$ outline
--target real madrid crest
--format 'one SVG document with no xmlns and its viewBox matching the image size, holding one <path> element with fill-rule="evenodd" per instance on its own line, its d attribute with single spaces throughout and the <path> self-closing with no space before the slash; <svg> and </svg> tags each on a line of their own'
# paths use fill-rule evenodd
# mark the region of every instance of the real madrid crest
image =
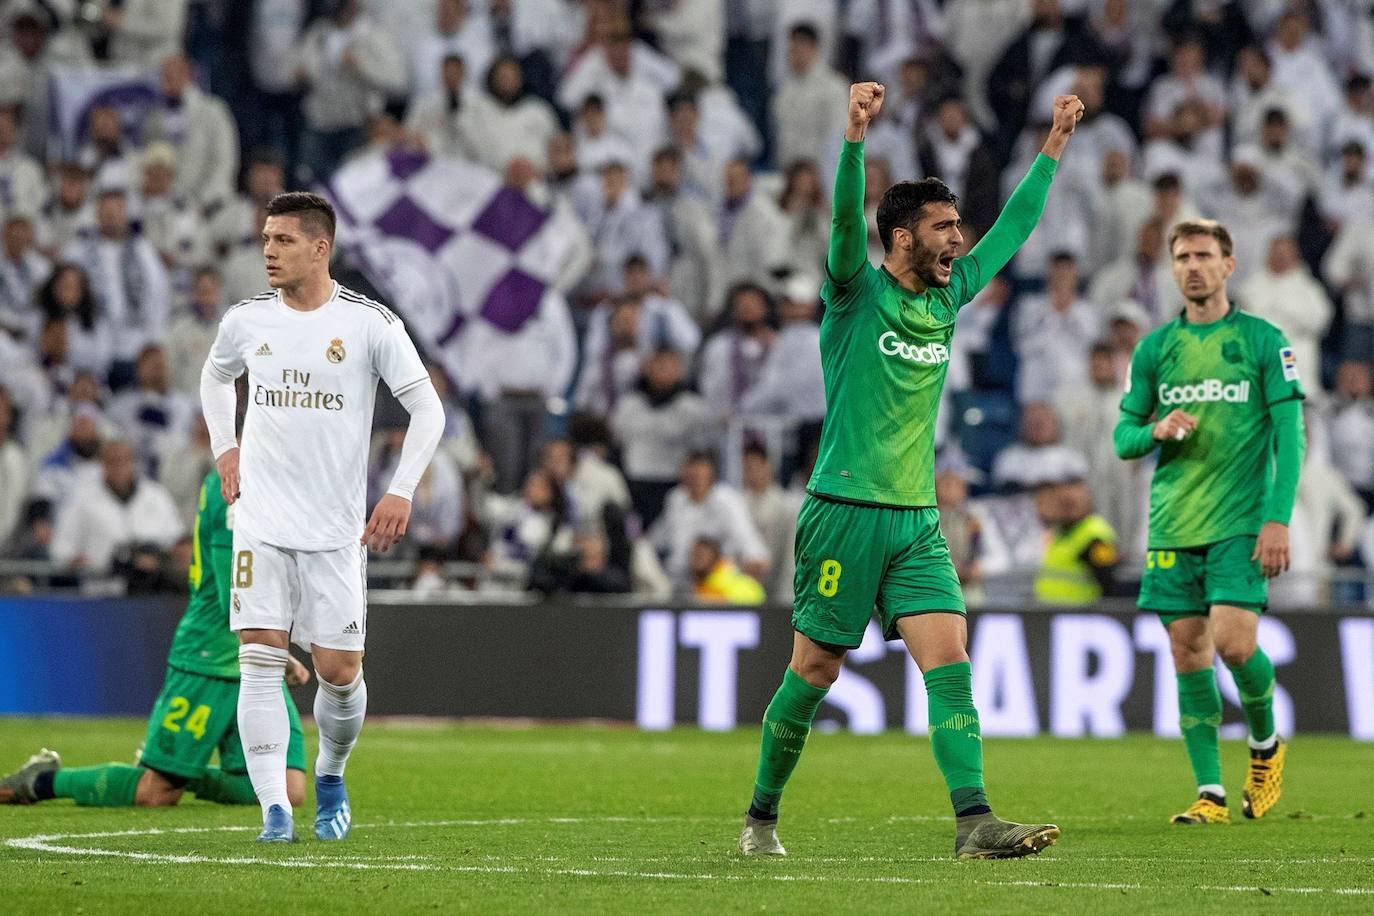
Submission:
<svg viewBox="0 0 1374 916">
<path fill-rule="evenodd" d="M 336 338 L 331 341 L 330 345 L 326 351 L 326 357 L 329 362 L 336 364 L 342 363 L 346 356 L 346 352 L 341 339 Z"/>
</svg>

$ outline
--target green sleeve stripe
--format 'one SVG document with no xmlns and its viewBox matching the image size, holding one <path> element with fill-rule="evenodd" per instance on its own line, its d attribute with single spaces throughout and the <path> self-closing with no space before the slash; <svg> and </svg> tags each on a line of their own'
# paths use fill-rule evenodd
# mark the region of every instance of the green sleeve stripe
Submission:
<svg viewBox="0 0 1374 916">
<path fill-rule="evenodd" d="M 860 264 L 851 275 L 842 280 L 836 278 L 833 274 L 830 269 L 828 261 L 823 267 L 827 277 L 834 286 L 841 287 L 851 284 L 862 273 L 864 265 Z"/>
</svg>

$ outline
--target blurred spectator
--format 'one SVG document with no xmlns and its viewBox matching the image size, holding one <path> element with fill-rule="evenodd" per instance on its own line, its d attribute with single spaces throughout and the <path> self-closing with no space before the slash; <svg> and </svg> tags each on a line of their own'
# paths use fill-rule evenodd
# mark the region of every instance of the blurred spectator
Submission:
<svg viewBox="0 0 1374 916">
<path fill-rule="evenodd" d="M 587 49 L 563 77 L 557 92 L 558 103 L 568 112 L 579 108 L 586 97 L 595 94 L 603 100 L 610 130 L 628 140 L 634 148 L 637 168 L 641 168 L 666 137 L 665 93 L 678 85 L 681 70 L 675 63 L 634 38 L 626 22 L 610 24 L 608 35 L 598 36 L 593 46 Z"/>
<path fill-rule="evenodd" d="M 306 92 L 302 105 L 304 120 L 300 138 L 300 182 L 325 181 L 349 153 L 365 143 L 365 128 L 370 118 L 382 110 L 386 97 L 403 93 L 407 82 L 404 59 L 388 35 L 361 12 L 359 0 L 338 0 L 332 15 L 318 19 L 307 28 L 296 51 Z M 429 70 L 437 74 L 437 65 Z"/>
<path fill-rule="evenodd" d="M 784 184 L 779 203 L 789 227 L 786 243 L 788 267 L 795 273 L 810 274 L 818 272 L 818 265 L 823 264 L 828 249 L 831 214 L 830 206 L 815 161 L 807 157 L 795 161 L 786 169 Z"/>
<path fill-rule="evenodd" d="M 1177 136 L 1178 127 L 1172 122 L 1178 117 L 1181 103 L 1200 102 L 1201 130 L 1215 138 L 1203 140 L 1204 144 L 1220 146 L 1221 126 L 1227 114 L 1227 95 L 1224 85 L 1206 69 L 1206 51 L 1200 36 L 1191 33 L 1178 39 L 1170 52 L 1168 73 L 1156 79 L 1152 84 L 1145 101 L 1144 120 L 1145 134 L 1151 138 Z"/>
<path fill-rule="evenodd" d="M 1082 477 L 1070 474 L 1062 479 L 1045 481 L 1035 489 L 1036 512 L 1050 534 L 1034 587 L 1036 599 L 1040 603 L 1061 606 L 1090 607 L 1104 596 L 1116 593 L 1115 574 L 1119 561 L 1116 533 L 1102 516 L 1093 513 L 1091 492 Z"/>
<path fill-rule="evenodd" d="M 509 332 L 480 321 L 468 332 L 463 363 L 465 373 L 481 404 L 480 423 L 483 443 L 492 460 L 497 492 L 512 493 L 537 461 L 538 452 L 544 440 L 545 419 L 552 402 L 563 399 L 571 382 L 577 359 L 575 335 L 567 302 L 557 290 L 547 289 L 540 298 L 536 311 L 519 327 Z"/>
<path fill-rule="evenodd" d="M 0 387 L 0 554 L 4 554 L 5 549 L 15 534 L 21 521 L 29 490 L 30 458 L 18 438 L 18 424 L 13 402 L 6 388 Z"/>
<path fill-rule="evenodd" d="M 1323 288 L 1311 274 L 1301 257 L 1294 236 L 1280 233 L 1271 238 L 1264 268 L 1254 273 L 1237 291 L 1236 297 L 1245 310 L 1278 326 L 1291 344 L 1308 396 L 1321 398 L 1323 389 L 1320 342 L 1332 320 L 1334 309 Z"/>
<path fill-rule="evenodd" d="M 101 4 L 101 23 L 110 34 L 109 53 L 112 61 L 131 64 L 147 70 L 153 69 L 159 61 L 180 50 L 186 28 L 188 0 L 122 0 L 118 3 Z"/>
<path fill-rule="evenodd" d="M 982 234 L 993 224 L 999 211 L 997 166 L 990 150 L 984 143 L 979 132 L 971 122 L 964 102 L 957 96 L 949 96 L 938 103 L 934 117 L 919 134 L 917 156 L 927 173 L 944 181 L 959 198 L 959 214 L 962 220 Z"/>
<path fill-rule="evenodd" d="M 639 385 L 619 401 L 610 418 L 611 426 L 622 447 L 622 464 L 635 509 L 646 527 L 656 520 L 688 454 L 708 446 L 715 436 L 709 410 L 702 397 L 685 387 L 686 371 L 683 354 L 664 347 L 644 361 Z"/>
<path fill-rule="evenodd" d="M 1081 297 L 1079 290 L 1079 273 L 1075 257 L 1070 252 L 1059 252 L 1051 256 L 1045 293 L 1022 296 L 1012 326 L 1013 343 L 1018 357 L 1017 396 L 1022 403 L 1050 400 L 1060 386 L 1081 382 L 1086 374 L 1088 348 L 1100 333 L 1101 319 L 1094 305 Z"/>
<path fill-rule="evenodd" d="M 1267 48 L 1273 64 L 1273 80 L 1293 93 L 1312 114 L 1313 119 L 1322 135 L 1329 130 L 1340 105 L 1341 93 L 1332 70 L 1324 55 L 1319 38 L 1310 34 L 1311 22 L 1299 3 L 1287 6 L 1279 18 Z"/>
<path fill-rule="evenodd" d="M 91 174 L 76 161 L 63 161 L 53 165 L 55 192 L 42 209 L 37 232 L 39 249 L 48 257 L 54 257 L 81 233 L 93 230 L 95 226 L 95 204 L 90 200 Z"/>
<path fill-rule="evenodd" d="M 1282 108 L 1274 108 L 1265 112 L 1258 150 L 1260 166 L 1267 184 L 1282 189 L 1291 209 L 1287 215 L 1294 226 L 1301 215 L 1300 210 L 1309 197 L 1316 193 L 1320 180 L 1320 171 L 1312 154 L 1301 148 L 1294 142 L 1289 117 Z"/>
<path fill-rule="evenodd" d="M 39 212 L 47 197 L 43 170 L 39 162 L 22 148 L 17 110 L 12 106 L 0 106 L 0 213 L 17 214 L 31 217 Z"/>
<path fill-rule="evenodd" d="M 272 198 L 285 190 L 285 160 L 279 152 L 266 148 L 257 148 L 247 155 L 241 193 L 234 193 L 206 208 L 206 219 L 214 256 L 225 259 L 234 251 L 251 246 L 261 261 L 261 246 L 260 233 L 265 217 L 265 208 Z M 255 292 L 259 291 L 265 276 L 256 280 Z"/>
<path fill-rule="evenodd" d="M 412 37 L 413 47 L 410 51 L 410 94 L 412 98 L 430 95 L 440 90 L 440 63 L 446 58 L 456 57 L 464 62 L 468 86 L 474 90 L 479 88 L 485 78 L 494 56 L 495 48 L 488 18 L 476 12 L 481 0 L 439 0 L 431 6 L 435 9 L 434 19 L 425 33 Z M 502 162 L 496 169 L 505 168 Z"/>
<path fill-rule="evenodd" d="M 1233 151 L 1228 180 L 1214 188 L 1206 197 L 1216 218 L 1232 229 L 1236 267 L 1230 279 L 1231 288 L 1239 289 L 1250 275 L 1260 270 L 1264 262 L 1269 239 L 1275 232 L 1293 232 L 1294 226 L 1291 217 L 1295 209 L 1290 187 L 1272 182 L 1265 176 L 1261 152 L 1251 147 Z"/>
<path fill-rule="evenodd" d="M 569 550 L 562 553 L 547 549 L 537 557 L 531 568 L 530 589 L 547 595 L 563 592 L 590 594 L 623 594 L 632 591 L 631 577 L 627 566 L 613 561 L 611 547 L 605 534 L 599 529 L 581 530 L 574 536 Z"/>
<path fill-rule="evenodd" d="M 43 314 L 37 300 L 38 290 L 48 278 L 52 269 L 51 263 L 34 248 L 34 230 L 32 217 L 19 212 L 11 212 L 4 220 L 0 238 L 0 322 L 24 327 L 28 342 L 36 341 Z"/>
<path fill-rule="evenodd" d="M 785 244 L 788 227 L 787 219 L 774 201 L 766 194 L 756 191 L 753 176 L 747 161 L 735 158 L 727 164 L 724 171 L 724 195 L 717 217 L 718 232 L 723 258 L 718 267 L 722 274 L 720 282 L 727 288 L 751 278 L 766 276 L 769 271 L 786 263 Z"/>
<path fill-rule="evenodd" d="M 124 190 L 115 188 L 100 191 L 96 208 L 97 225 L 95 234 L 81 234 L 64 249 L 63 258 L 80 264 L 89 276 L 103 314 L 110 321 L 113 362 L 111 387 L 130 380 L 134 361 L 145 346 L 160 341 L 166 334 L 171 291 L 169 278 L 160 258 L 147 239 L 134 234 L 130 223 Z"/>
<path fill-rule="evenodd" d="M 1339 149 L 1344 143 L 1358 142 L 1368 154 L 1374 152 L 1374 83 L 1366 73 L 1356 73 L 1347 79 L 1341 108 L 1336 116 L 1333 135 L 1328 149 Z"/>
<path fill-rule="evenodd" d="M 57 513 L 51 551 L 53 561 L 61 566 L 100 575 L 109 573 L 117 557 L 132 550 L 139 551 L 150 546 L 164 551 L 170 549 L 182 535 L 184 528 L 171 497 L 161 485 L 139 474 L 136 467 L 134 449 L 127 441 L 111 440 L 100 448 L 100 473 L 86 478 L 77 484 L 74 492 Z"/>
<path fill-rule="evenodd" d="M 784 467 L 795 466 L 797 459 L 804 459 L 808 447 L 818 444 L 821 424 L 825 416 L 826 400 L 819 342 L 820 331 L 816 321 L 819 282 L 810 274 L 795 274 L 785 282 L 779 301 L 779 315 L 782 325 L 767 352 L 757 380 L 746 392 L 740 404 L 740 412 L 784 417 L 796 424 L 798 435 L 793 461 L 783 461 Z"/>
<path fill-rule="evenodd" d="M 723 54 L 725 33 L 724 26 L 726 0 L 671 0 L 666 3 L 649 4 L 644 15 L 644 25 L 653 32 L 659 48 L 685 70 L 695 71 L 711 82 L 719 82 L 724 76 Z"/>
<path fill-rule="evenodd" d="M 1051 256 L 1059 252 L 1089 252 L 1095 217 L 1099 181 L 1090 163 L 1074 166 L 1071 159 L 1057 173 L 1049 192 L 1041 219 L 1016 255 L 1013 269 L 1018 278 L 1039 280 L 1046 276 Z M 1017 141 L 1011 163 L 1001 172 L 1001 189 L 1004 200 L 1010 195 L 1033 164 L 1048 134 L 1048 122 L 1027 129 Z"/>
<path fill-rule="evenodd" d="M 1341 146 L 1339 160 L 1328 168 L 1322 182 L 1318 197 L 1318 210 L 1328 232 L 1334 235 L 1348 222 L 1359 220 L 1374 211 L 1374 187 L 1369 178 L 1367 150 L 1360 142 L 1351 139 Z"/>
<path fill-rule="evenodd" d="M 793 25 L 788 37 L 786 52 L 787 75 L 770 100 L 770 114 L 775 142 L 774 160 L 781 169 L 790 169 L 799 160 L 814 159 L 819 151 L 829 146 L 844 129 L 848 100 L 848 82 L 819 57 L 819 32 L 813 23 L 805 22 Z"/>
<path fill-rule="evenodd" d="M 22 145 L 30 155 L 43 159 L 48 152 L 49 106 L 53 94 L 52 71 L 55 64 L 86 65 L 91 61 L 91 46 L 76 29 L 61 26 L 40 10 L 11 7 L 6 8 L 8 33 L 0 43 L 0 85 L 5 104 L 20 104 L 24 113 Z"/>
<path fill-rule="evenodd" d="M 114 332 L 102 307 L 91 288 L 89 276 L 80 265 L 64 262 L 56 265 L 47 280 L 38 291 L 38 304 L 46 321 L 62 321 L 66 327 L 69 360 L 73 367 L 90 371 L 100 380 L 105 378 L 114 357 L 113 348 Z"/>
<path fill-rule="evenodd" d="M 731 153 L 714 147 L 709 143 L 702 126 L 699 106 L 696 97 L 687 92 L 677 92 L 667 99 L 669 145 L 680 153 L 687 189 L 711 201 L 719 200 L 722 193 L 723 168 Z"/>
<path fill-rule="evenodd" d="M 489 564 L 494 572 L 503 578 L 515 581 L 522 587 L 528 582 L 533 562 L 545 552 L 568 553 L 573 546 L 573 536 L 566 495 L 546 471 L 536 467 L 525 478 L 521 494 L 517 496 L 488 495 L 483 513 L 484 520 L 491 533 L 491 544 Z"/>
<path fill-rule="evenodd" d="M 93 178 L 97 189 L 130 186 L 134 180 L 133 167 L 130 161 L 134 151 L 132 138 L 128 136 L 118 108 L 108 103 L 97 103 L 89 109 L 86 125 L 86 135 L 76 154 L 77 160 Z"/>
<path fill-rule="evenodd" d="M 424 472 L 413 496 L 411 516 L 408 524 L 405 543 L 440 556 L 449 555 L 455 547 L 466 516 L 464 480 L 451 456 L 445 450 L 436 450 L 434 457 Z M 369 492 L 371 503 L 381 497 L 395 474 L 406 432 L 404 426 L 386 430 L 381 435 L 381 445 L 371 464 Z"/>
<path fill-rule="evenodd" d="M 1285 114 L 1305 148 L 1315 151 L 1320 148 L 1320 136 L 1316 133 L 1313 113 L 1291 89 L 1274 81 L 1272 62 L 1264 46 L 1256 44 L 1243 47 L 1238 54 L 1230 91 L 1232 141 L 1233 145 L 1254 145 L 1259 143 L 1266 116 L 1269 111 L 1278 110 Z"/>
<path fill-rule="evenodd" d="M 198 396 L 200 373 L 217 332 L 219 319 L 224 306 L 221 276 L 217 268 L 209 263 L 196 268 L 193 275 L 189 300 L 172 321 L 167 337 L 167 353 L 172 372 L 172 386 L 175 390 L 189 395 Z"/>
<path fill-rule="evenodd" d="M 1093 272 L 1119 259 L 1129 257 L 1133 249 L 1139 225 L 1148 218 L 1152 203 L 1152 192 L 1149 184 L 1131 172 L 1137 160 L 1123 150 L 1111 149 L 1103 154 L 1097 191 L 1096 218 L 1085 264 Z M 1161 239 L 1160 250 L 1164 247 Z"/>
<path fill-rule="evenodd" d="M 707 149 L 722 162 L 732 157 L 755 160 L 763 150 L 762 135 L 741 108 L 735 93 L 728 86 L 709 82 L 699 72 L 687 70 L 675 94 L 688 96 L 694 100 L 700 119 L 699 129 L 701 138 Z"/>
<path fill-rule="evenodd" d="M 183 441 L 172 445 L 159 464 L 157 479 L 166 489 L 178 511 L 187 530 L 193 530 L 199 507 L 199 493 L 207 475 L 216 466 L 203 416 L 197 410 L 191 420 L 189 433 Z"/>
<path fill-rule="evenodd" d="M 166 143 L 158 142 L 145 147 L 140 158 L 140 182 L 134 199 L 140 233 L 149 241 L 160 256 L 177 291 L 184 291 L 189 284 L 189 269 L 192 264 L 208 260 L 210 252 L 200 208 L 174 191 L 178 167 L 175 150 Z"/>
<path fill-rule="evenodd" d="M 1309 449 L 1303 466 L 1297 498 L 1313 544 L 1312 574 L 1323 577 L 1328 576 L 1335 567 L 1351 564 L 1359 544 L 1360 531 L 1368 515 L 1365 505 L 1355 491 L 1319 450 Z M 1326 596 L 1314 595 L 1308 606 L 1327 600 Z"/>
<path fill-rule="evenodd" d="M 117 395 L 110 404 L 109 418 L 118 424 L 136 452 L 140 473 L 155 480 L 165 455 L 184 443 L 189 434 L 193 417 L 199 412 L 198 399 L 193 395 L 173 390 L 170 383 L 170 369 L 166 349 L 160 345 L 150 344 L 143 349 L 138 356 L 134 386 Z"/>
<path fill-rule="evenodd" d="M 1029 402 L 1022 406 L 1019 441 L 1002 450 L 997 456 L 992 471 L 993 486 L 1023 490 L 1031 489 L 1047 480 L 1065 479 L 1075 474 L 1081 477 L 1086 473 L 1087 462 L 1082 454 L 1064 444 L 1058 415 L 1050 404 L 1042 402 Z"/>
<path fill-rule="evenodd" d="M 462 57 L 450 53 L 440 61 L 441 82 L 432 92 L 415 96 L 407 111 L 405 126 L 408 132 L 419 141 L 429 154 L 439 156 L 451 156 L 476 163 L 488 138 L 485 128 L 495 113 L 480 92 L 467 86 L 465 64 Z M 504 170 L 505 160 L 499 167 Z"/>
<path fill-rule="evenodd" d="M 643 303 L 628 296 L 620 296 L 596 308 L 598 314 L 606 310 L 599 327 L 594 324 L 584 338 L 580 373 L 574 397 L 576 409 L 609 416 L 621 397 L 635 386 L 646 351 L 640 343 L 643 321 Z"/>
<path fill-rule="evenodd" d="M 1166 124 L 1146 145 L 1143 152 L 1144 173 L 1148 180 L 1171 172 L 1180 179 L 1183 188 L 1189 195 L 1198 195 L 1208 191 L 1224 177 L 1222 136 L 1209 121 L 1208 108 L 1201 99 L 1189 98 L 1178 102 Z"/>
<path fill-rule="evenodd" d="M 758 581 L 743 571 L 733 562 L 724 556 L 720 542 L 711 537 L 700 537 L 691 544 L 688 563 L 692 594 L 703 603 L 742 605 L 757 605 L 765 601 L 765 589 Z"/>
<path fill-rule="evenodd" d="M 685 191 L 682 154 L 674 147 L 665 147 L 654 154 L 651 169 L 650 188 L 646 195 L 646 204 L 656 211 L 665 230 L 670 256 L 667 278 L 668 288 L 673 297 L 682 302 L 692 317 L 700 324 L 706 324 L 722 288 L 719 273 L 715 268 L 719 256 L 716 224 L 707 201 L 699 195 Z"/>
<path fill-rule="evenodd" d="M 983 483 L 984 477 L 981 471 L 969 464 L 966 457 L 956 448 L 945 448 L 937 458 L 935 478 L 936 500 L 940 515 L 940 529 L 948 544 L 951 558 L 967 599 L 977 602 L 982 594 L 983 569 L 981 560 L 982 522 L 979 514 L 969 500 L 969 486 Z"/>
<path fill-rule="evenodd" d="M 543 172 L 547 166 L 546 155 L 549 141 L 560 129 L 555 112 L 547 101 L 527 92 L 519 58 L 512 54 L 502 54 L 495 59 L 486 74 L 485 87 L 488 98 L 484 109 L 476 151 L 476 161 L 496 171 L 504 171 L 511 159 L 522 155 L 531 161 L 538 172 Z"/>
<path fill-rule="evenodd" d="M 998 122 L 1001 150 L 1005 153 L 1027 122 L 1028 110 L 1035 88 L 1048 75 L 1061 67 L 1090 57 L 1093 50 L 1093 40 L 1082 18 L 1067 15 L 1060 0 L 1032 0 L 1030 20 L 1000 56 L 989 77 L 989 102 Z"/>
<path fill-rule="evenodd" d="M 426 365 L 437 395 L 445 410 L 445 424 L 443 433 L 438 447 L 448 453 L 459 470 L 466 476 L 473 472 L 479 461 L 477 439 L 470 416 L 461 406 L 460 400 L 448 375 L 437 362 L 429 361 Z"/>
<path fill-rule="evenodd" d="M 1113 434 L 1119 418 L 1119 405 L 1122 395 L 1125 360 L 1118 360 L 1119 351 L 1110 343 L 1101 341 L 1092 346 L 1088 359 L 1088 385 L 1080 383 L 1061 387 L 1056 394 L 1054 405 L 1064 427 L 1063 444 L 1087 459 L 1086 481 L 1098 510 L 1118 535 L 1123 549 L 1135 556 L 1147 546 L 1139 541 L 1145 534 L 1150 485 L 1154 466 L 1151 461 L 1122 461 L 1115 456 Z"/>
<path fill-rule="evenodd" d="M 623 135 L 610 129 L 604 101 L 600 95 L 593 94 L 586 97 L 575 113 L 572 133 L 576 162 L 581 174 L 590 174 L 613 162 L 623 164 L 632 177 L 637 176 L 642 167 L 635 149 Z"/>
<path fill-rule="evenodd" d="M 1148 219 L 1137 229 L 1135 253 L 1110 263 L 1098 272 L 1091 286 L 1089 298 L 1098 309 L 1104 309 L 1126 300 L 1136 303 L 1146 314 L 1154 327 L 1170 319 L 1183 305 L 1173 274 L 1171 264 L 1164 251 L 1166 232 L 1158 219 Z"/>
<path fill-rule="evenodd" d="M 1374 509 L 1374 384 L 1369 363 L 1348 359 L 1339 366 L 1328 416 L 1331 461 L 1342 475 L 1359 493 L 1368 508 Z"/>
<path fill-rule="evenodd" d="M 237 127 L 225 103 L 217 97 L 204 92 L 193 83 L 190 61 L 179 53 L 166 58 L 161 65 L 161 96 L 143 124 L 142 142 L 162 141 L 175 149 L 176 177 L 173 190 L 177 196 L 202 206 L 229 195 L 233 190 L 239 169 L 239 137 Z"/>
<path fill-rule="evenodd" d="M 104 424 L 101 406 L 104 393 L 101 384 L 89 370 L 75 369 L 67 389 L 45 411 L 26 410 L 23 431 L 29 452 L 39 465 L 36 483 L 40 488 L 43 483 L 42 463 L 67 442 L 71 431 L 73 418 L 80 412 L 87 411 L 97 424 Z M 51 498 L 51 491 L 36 489 L 35 494 Z M 98 440 L 94 447 L 98 449 Z"/>
<path fill-rule="evenodd" d="M 743 453 L 743 497 L 751 519 L 761 537 L 772 563 L 767 578 L 762 581 L 771 600 L 776 602 L 789 603 L 793 594 L 793 578 L 795 563 L 793 547 L 799 503 L 793 495 L 778 485 L 777 472 L 766 450 L 756 442 L 745 445 Z"/>
<path fill-rule="evenodd" d="M 573 418 L 569 428 L 569 439 L 574 451 L 574 468 L 567 484 L 570 494 L 590 525 L 594 526 L 603 522 L 605 508 L 610 505 L 628 514 L 632 507 L 629 491 L 624 475 L 609 460 L 613 443 L 611 429 L 603 418 L 589 414 L 579 414 Z"/>
<path fill-rule="evenodd" d="M 622 292 L 623 287 L 623 266 L 631 255 L 638 254 L 644 257 L 654 275 L 661 275 L 667 270 L 669 250 L 660 212 L 645 203 L 630 182 L 626 164 L 621 161 L 609 161 L 600 168 L 599 181 L 585 184 L 575 189 L 572 199 L 573 208 L 591 236 L 596 252 L 595 266 L 585 282 L 586 294 L 593 299 L 605 294 Z"/>
<path fill-rule="evenodd" d="M 744 499 L 738 490 L 717 480 L 715 460 L 707 452 L 697 452 L 688 456 L 681 467 L 679 484 L 668 493 L 662 513 L 649 530 L 648 537 L 664 557 L 665 570 L 679 587 L 690 584 L 692 546 L 700 537 L 719 541 L 723 555 L 757 578 L 767 575 L 770 559 L 766 544 L 750 516 Z"/>
<path fill-rule="evenodd" d="M 726 297 L 731 324 L 710 336 L 702 347 L 698 374 L 699 388 L 706 404 L 716 417 L 724 419 L 742 412 L 748 395 L 761 378 L 777 333 L 771 324 L 773 307 L 772 299 L 764 289 L 756 285 L 747 283 L 734 286 Z"/>
<path fill-rule="evenodd" d="M 1374 359 L 1374 215 L 1363 214 L 1344 225 L 1323 257 L 1321 268 L 1323 277 L 1342 297 L 1344 330 L 1338 351 L 1343 358 L 1369 360 Z"/>
</svg>

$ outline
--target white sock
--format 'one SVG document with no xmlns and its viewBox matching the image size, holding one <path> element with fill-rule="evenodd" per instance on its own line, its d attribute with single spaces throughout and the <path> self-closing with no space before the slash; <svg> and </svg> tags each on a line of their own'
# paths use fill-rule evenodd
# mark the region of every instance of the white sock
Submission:
<svg viewBox="0 0 1374 916">
<path fill-rule="evenodd" d="M 361 669 L 351 685 L 338 686 L 319 678 L 314 707 L 314 714 L 319 732 L 319 752 L 314 771 L 317 776 L 343 776 L 347 759 L 356 741 L 365 717 L 367 692 Z"/>
<path fill-rule="evenodd" d="M 1204 793 L 1210 794 L 1219 798 L 1225 799 L 1226 793 L 1224 786 L 1217 784 L 1198 785 L 1199 796 Z"/>
<path fill-rule="evenodd" d="M 265 645 L 248 643 L 240 646 L 240 685 L 238 705 L 238 726 L 249 776 L 265 817 L 270 805 L 279 805 L 289 813 L 291 809 L 286 787 L 286 763 L 290 731 L 287 707 L 282 685 L 289 653 L 285 650 Z"/>
<path fill-rule="evenodd" d="M 1266 739 L 1262 740 L 1257 740 L 1252 737 L 1247 738 L 1248 745 L 1251 749 L 1263 751 L 1273 748 L 1277 742 L 1277 733 L 1275 732 Z"/>
</svg>

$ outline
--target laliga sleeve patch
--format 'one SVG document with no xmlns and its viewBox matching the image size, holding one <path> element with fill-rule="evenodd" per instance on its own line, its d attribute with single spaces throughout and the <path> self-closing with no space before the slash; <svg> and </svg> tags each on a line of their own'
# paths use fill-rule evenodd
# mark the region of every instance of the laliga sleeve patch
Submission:
<svg viewBox="0 0 1374 916">
<path fill-rule="evenodd" d="M 1284 380 L 1290 382 L 1298 380 L 1299 374 L 1294 352 L 1291 347 L 1282 347 L 1279 352 L 1279 356 Z"/>
</svg>

